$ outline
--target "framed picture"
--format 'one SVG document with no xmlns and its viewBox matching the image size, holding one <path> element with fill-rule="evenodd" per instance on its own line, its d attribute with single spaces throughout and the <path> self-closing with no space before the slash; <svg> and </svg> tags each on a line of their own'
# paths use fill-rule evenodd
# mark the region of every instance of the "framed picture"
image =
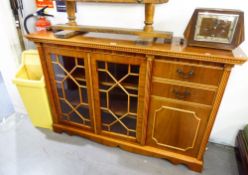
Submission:
<svg viewBox="0 0 248 175">
<path fill-rule="evenodd" d="M 195 46 L 215 48 L 218 49 L 231 50 L 235 48 L 244 41 L 244 14 L 242 11 L 234 10 L 212 9 L 196 9 L 193 14 L 189 23 L 184 33 L 186 39 L 189 46 Z"/>
</svg>

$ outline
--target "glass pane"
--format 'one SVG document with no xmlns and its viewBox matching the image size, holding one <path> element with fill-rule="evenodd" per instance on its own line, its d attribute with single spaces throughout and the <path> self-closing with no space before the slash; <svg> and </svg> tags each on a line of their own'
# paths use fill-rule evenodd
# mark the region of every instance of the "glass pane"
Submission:
<svg viewBox="0 0 248 175">
<path fill-rule="evenodd" d="M 128 96 L 120 87 L 116 86 L 116 87 L 110 90 L 109 93 L 109 109 L 114 113 L 117 115 L 121 116 L 127 113 L 128 111 Z"/>
<path fill-rule="evenodd" d="M 126 75 L 128 74 L 128 70 L 129 66 L 124 64 L 109 63 L 107 64 L 108 66 L 108 71 L 116 80 L 120 80 L 122 78 Z"/>
<path fill-rule="evenodd" d="M 106 62 L 102 61 L 97 62 L 98 67 L 99 87 L 100 104 L 101 110 L 102 125 L 102 129 L 109 132 L 113 132 L 133 137 L 136 137 L 137 110 L 138 106 L 138 98 L 139 70 L 139 66 L 135 66 L 126 64 L 119 64 Z"/>
<path fill-rule="evenodd" d="M 102 118 L 102 123 L 105 124 L 109 125 L 113 122 L 116 121 L 115 117 L 108 112 L 103 110 L 101 110 Z"/>
<path fill-rule="evenodd" d="M 57 92 L 59 97 L 62 98 L 64 97 L 63 92 L 62 86 L 61 83 L 57 83 Z"/>
<path fill-rule="evenodd" d="M 135 130 L 136 128 L 136 116 L 129 115 L 125 117 L 121 120 L 129 129 Z"/>
<path fill-rule="evenodd" d="M 122 82 L 124 85 L 125 86 L 134 86 L 132 87 L 138 89 L 139 77 L 137 76 L 130 76 L 132 75 L 129 76 L 122 81 Z"/>
<path fill-rule="evenodd" d="M 84 59 L 77 59 L 77 65 L 80 66 L 84 66 Z"/>
<path fill-rule="evenodd" d="M 89 116 L 89 110 L 88 106 L 87 106 L 82 105 L 78 107 L 77 110 L 84 118 L 89 119 L 90 119 Z"/>
<path fill-rule="evenodd" d="M 60 65 L 54 63 L 53 66 L 53 67 L 55 74 L 55 80 L 61 82 L 62 82 L 66 75 L 66 74 L 63 69 L 62 69 Z"/>
<path fill-rule="evenodd" d="M 88 93 L 87 95 L 87 89 L 85 88 L 81 88 L 81 94 L 82 102 L 84 103 L 88 103 L 88 95 L 87 97 Z"/>
<path fill-rule="evenodd" d="M 66 56 L 62 56 L 60 55 L 57 57 L 59 58 L 59 62 L 67 72 L 69 72 L 76 66 L 75 63 L 75 58 Z"/>
<path fill-rule="evenodd" d="M 50 56 L 51 58 L 52 63 L 53 62 L 57 62 L 57 56 L 55 54 L 51 54 Z"/>
<path fill-rule="evenodd" d="M 139 74 L 139 66 L 133 65 L 131 65 L 131 73 L 135 73 Z"/>
<path fill-rule="evenodd" d="M 65 99 L 69 102 L 74 106 L 76 106 L 80 104 L 80 95 L 79 88 L 76 83 L 72 79 L 68 77 L 63 83 L 63 85 L 65 92 Z"/>
<path fill-rule="evenodd" d="M 129 112 L 133 113 L 137 113 L 138 99 L 137 97 L 130 97 L 130 111 Z"/>
<path fill-rule="evenodd" d="M 118 122 L 113 125 L 111 127 L 110 131 L 113 132 L 120 133 L 121 134 L 125 134 L 126 136 L 127 132 L 127 131 L 125 127 Z"/>
<path fill-rule="evenodd" d="M 104 92 L 100 92 L 100 102 L 102 107 L 106 107 L 107 109 L 107 94 Z"/>
<path fill-rule="evenodd" d="M 56 81 L 57 93 L 60 99 L 61 115 L 60 119 L 64 121 L 68 121 L 73 122 L 78 124 L 90 126 L 91 125 L 90 118 L 88 102 L 88 95 L 85 76 L 84 59 L 52 54 L 51 58 L 55 80 Z"/>
<path fill-rule="evenodd" d="M 71 112 L 73 110 L 69 104 L 68 105 L 67 101 L 63 100 L 60 100 L 60 104 L 62 112 L 62 113 L 66 114 Z"/>
<path fill-rule="evenodd" d="M 103 69 L 105 69 L 105 62 L 103 62 L 99 61 L 97 64 L 98 68 Z"/>
<path fill-rule="evenodd" d="M 74 68 L 72 72 L 71 73 L 71 74 L 75 79 L 79 86 L 81 86 L 85 87 L 86 85 L 85 72 L 84 68 Z"/>
<path fill-rule="evenodd" d="M 114 83 L 114 79 L 111 77 L 110 76 L 107 72 L 100 72 L 99 70 L 99 79 L 100 85 L 103 85 L 111 87 Z"/>
<path fill-rule="evenodd" d="M 67 115 L 63 114 L 61 116 L 62 121 L 63 120 L 68 121 L 69 120 Z"/>
<path fill-rule="evenodd" d="M 81 116 L 76 113 L 74 111 L 71 115 L 70 113 L 70 120 L 73 122 L 77 123 L 84 124 L 84 120 L 80 117 Z"/>
</svg>

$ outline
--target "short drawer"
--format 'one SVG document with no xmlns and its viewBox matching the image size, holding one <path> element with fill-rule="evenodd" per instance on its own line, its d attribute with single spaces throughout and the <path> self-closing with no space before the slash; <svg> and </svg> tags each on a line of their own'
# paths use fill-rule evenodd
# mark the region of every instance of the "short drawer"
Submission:
<svg viewBox="0 0 248 175">
<path fill-rule="evenodd" d="M 175 99 L 199 103 L 208 105 L 212 105 L 215 95 L 215 91 L 206 90 L 202 89 L 188 87 L 180 86 L 164 83 L 157 82 L 153 82 L 152 85 L 152 95 Z"/>
<path fill-rule="evenodd" d="M 164 60 L 156 60 L 154 61 L 153 72 L 153 76 L 170 79 L 172 79 L 191 82 L 199 83 L 211 85 L 219 85 L 223 70 L 219 67 L 209 66 L 189 64 L 190 63 L 181 63 L 169 61 L 168 62 Z"/>
</svg>

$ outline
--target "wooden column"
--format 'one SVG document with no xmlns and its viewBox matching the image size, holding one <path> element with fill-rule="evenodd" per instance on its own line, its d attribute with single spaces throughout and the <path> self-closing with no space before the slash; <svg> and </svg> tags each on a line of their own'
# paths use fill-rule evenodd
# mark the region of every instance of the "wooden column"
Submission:
<svg viewBox="0 0 248 175">
<path fill-rule="evenodd" d="M 74 1 L 66 1 L 66 6 L 68 18 L 69 22 L 68 20 L 68 25 L 76 25 L 76 18 L 75 14 L 76 10 L 76 2 Z"/>
<path fill-rule="evenodd" d="M 145 22 L 144 22 L 145 24 L 144 31 L 148 32 L 152 32 L 153 30 L 153 21 L 155 9 L 155 5 L 151 3 L 146 3 L 145 6 Z"/>
</svg>

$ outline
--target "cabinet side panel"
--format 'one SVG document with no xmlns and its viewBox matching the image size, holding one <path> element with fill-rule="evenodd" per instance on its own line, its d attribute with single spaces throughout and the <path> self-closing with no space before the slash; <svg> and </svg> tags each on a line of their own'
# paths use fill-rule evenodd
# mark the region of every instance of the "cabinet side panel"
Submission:
<svg viewBox="0 0 248 175">
<path fill-rule="evenodd" d="M 204 159 L 203 158 L 204 153 L 206 148 L 211 131 L 216 118 L 216 115 L 218 111 L 223 95 L 229 78 L 231 71 L 231 67 L 232 69 L 233 65 L 226 65 L 224 69 L 224 71 L 222 77 L 217 93 L 214 104 L 213 103 L 213 108 L 211 112 L 210 116 L 205 133 L 203 137 L 201 145 L 198 156 L 197 158 L 200 160 Z"/>
</svg>

